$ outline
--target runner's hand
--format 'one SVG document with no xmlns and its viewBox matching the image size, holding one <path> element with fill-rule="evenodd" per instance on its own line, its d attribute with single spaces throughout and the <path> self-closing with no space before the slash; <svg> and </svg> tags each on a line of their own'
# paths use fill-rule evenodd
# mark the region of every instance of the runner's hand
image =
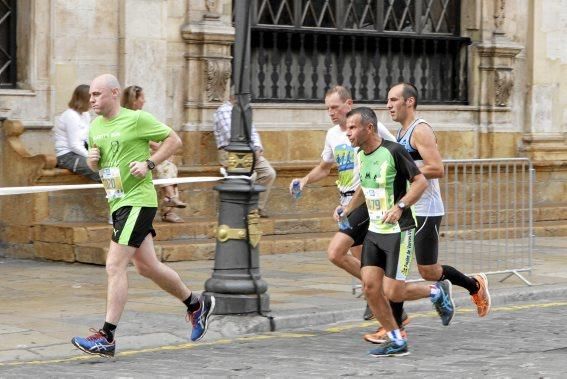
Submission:
<svg viewBox="0 0 567 379">
<path fill-rule="evenodd" d="M 93 166 L 97 166 L 100 159 L 100 152 L 99 148 L 95 145 L 93 147 L 89 149 L 87 159 L 91 164 Z"/>
<path fill-rule="evenodd" d="M 403 210 L 396 205 L 393 206 L 393 207 L 383 214 L 382 220 L 384 223 L 388 223 L 393 224 L 397 223 L 400 218 Z"/>
<path fill-rule="evenodd" d="M 131 162 L 129 166 L 130 166 L 130 173 L 135 176 L 139 178 L 142 178 L 146 176 L 148 169 L 147 164 L 144 160 L 144 162 Z"/>
<path fill-rule="evenodd" d="M 346 212 L 346 209 L 342 206 L 340 205 L 335 208 L 333 215 L 334 220 L 338 222 L 340 220 L 340 216 L 338 214 L 339 209 L 343 209 L 343 212 Z"/>
<path fill-rule="evenodd" d="M 300 185 L 300 191 L 303 191 L 303 188 L 305 184 L 304 180 L 301 178 L 296 178 L 292 179 L 289 185 L 289 192 L 292 196 L 293 195 L 293 191 L 292 190 L 293 184 L 295 181 L 299 181 Z"/>
</svg>

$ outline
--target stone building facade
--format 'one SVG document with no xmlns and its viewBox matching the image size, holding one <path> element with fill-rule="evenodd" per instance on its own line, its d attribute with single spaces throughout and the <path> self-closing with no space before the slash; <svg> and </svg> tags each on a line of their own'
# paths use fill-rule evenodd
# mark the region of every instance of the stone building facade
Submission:
<svg viewBox="0 0 567 379">
<path fill-rule="evenodd" d="M 51 130 L 75 87 L 102 73 L 114 73 L 124 86 L 136 84 L 145 89 L 146 109 L 168 124 L 181 135 L 185 145 L 176 155 L 182 175 L 205 176 L 218 175 L 217 153 L 212 132 L 212 114 L 228 94 L 231 74 L 231 48 L 235 38 L 232 22 L 232 0 L 7 0 L 6 4 L 17 5 L 16 49 L 13 53 L 17 63 L 13 89 L 0 83 L 0 117 L 17 123 L 0 122 L 0 186 L 77 183 L 78 178 L 59 176 L 54 166 Z M 534 201 L 538 220 L 567 220 L 567 204 L 563 195 L 567 187 L 567 84 L 567 42 L 563 36 L 567 31 L 567 0 L 461 0 L 460 5 L 460 34 L 472 42 L 466 48 L 466 102 L 458 104 L 425 104 L 418 107 L 419 114 L 434 126 L 444 159 L 467 159 L 517 157 L 530 157 L 537 173 Z M 286 102 L 258 101 L 252 103 L 254 122 L 263 140 L 266 155 L 279 174 L 269 207 L 292 218 L 281 221 L 267 220 L 262 227 L 267 234 L 297 233 L 297 218 L 304 218 L 305 230 L 331 232 L 336 226 L 327 216 L 317 218 L 328 206 L 320 201 L 333 195 L 333 177 L 302 198 L 302 216 L 289 203 L 287 188 L 290 178 L 303 175 L 318 162 L 329 119 L 321 102 Z M 103 262 L 104 250 L 89 243 L 102 242 L 107 245 L 107 233 L 99 224 L 108 217 L 104 199 L 93 189 L 91 202 L 84 202 L 84 194 L 71 192 L 20 196 L 17 201 L 27 210 L 13 206 L 14 196 L 0 196 L 0 249 L 6 241 L 14 247 L 15 255 L 98 263 Z M 217 199 L 211 184 L 200 184 L 182 189 L 191 204 L 184 216 L 202 219 L 202 223 L 176 228 L 161 228 L 160 234 L 165 241 L 187 237 L 188 229 L 198 238 L 213 238 Z M 265 239 L 263 251 L 301 251 L 300 245 L 313 250 L 324 250 L 327 240 L 306 235 L 305 240 L 280 241 Z M 187 259 L 187 251 L 201 251 L 193 240 L 190 249 L 180 245 L 163 246 L 163 260 Z M 382 122 L 394 132 L 398 126 L 390 121 L 385 104 L 372 104 Z M 202 255 L 210 257 L 215 245 L 209 239 Z M 422 4 L 440 6 L 446 1 L 424 0 Z M 309 0 L 286 0 L 298 4 L 309 4 Z M 98 226 L 82 226 L 86 222 L 98 222 Z M 262 0 L 254 0 L 252 4 L 267 3 Z M 318 0 L 318 4 L 335 2 Z"/>
<path fill-rule="evenodd" d="M 182 155 L 186 165 L 209 164 L 214 158 L 210 136 L 212 113 L 226 93 L 230 74 L 230 48 L 235 36 L 231 23 L 232 1 L 176 0 L 57 0 L 53 1 L 19 0 L 17 4 L 18 27 L 17 32 L 17 89 L 0 89 L 0 116 L 21 120 L 27 130 L 23 137 L 32 152 L 49 152 L 50 144 L 45 142 L 57 115 L 64 110 L 72 88 L 81 83 L 88 83 L 97 73 L 108 72 L 115 74 L 124 85 L 139 84 L 145 89 L 148 110 L 185 135 L 191 143 Z M 420 114 L 436 126 L 445 158 L 509 157 L 527 155 L 538 160 L 550 160 L 567 156 L 562 150 L 567 122 L 567 87 L 561 83 L 567 68 L 567 49 L 562 35 L 566 30 L 566 0 L 463 0 L 461 7 L 461 34 L 472 39 L 468 54 L 468 105 L 428 105 L 421 107 Z M 310 140 L 319 141 L 329 122 L 321 104 L 294 104 L 262 103 L 255 106 L 254 120 L 266 143 L 268 157 L 277 162 L 318 159 L 320 144 L 305 143 Z M 380 120 L 393 129 L 383 104 L 375 104 Z"/>
<path fill-rule="evenodd" d="M 0 117 L 20 121 L 25 129 L 19 138 L 30 154 L 54 154 L 50 133 L 58 115 L 63 111 L 74 87 L 88 82 L 101 73 L 114 73 L 124 86 L 135 84 L 145 88 L 146 108 L 181 134 L 185 147 L 178 152 L 177 159 L 184 173 L 216 173 L 218 169 L 216 150 L 212 133 L 212 114 L 228 93 L 231 73 L 231 48 L 235 38 L 232 23 L 232 0 L 20 0 L 8 2 L 17 5 L 17 75 L 15 88 L 0 87 Z M 567 184 L 567 83 L 567 44 L 563 36 L 567 31 L 567 0 L 461 0 L 460 5 L 460 33 L 472 43 L 466 48 L 467 104 L 426 104 L 419 107 L 419 114 L 435 127 L 443 157 L 447 159 L 465 159 L 511 157 L 530 157 L 536 168 L 538 179 L 536 204 L 562 202 Z M 284 197 L 288 178 L 301 174 L 318 162 L 325 132 L 330 125 L 321 98 L 321 102 L 253 102 L 254 122 L 264 142 L 266 155 L 279 171 L 280 194 L 274 192 L 274 202 Z M 398 127 L 391 122 L 384 104 L 372 104 L 382 122 L 393 131 Z M 20 175 L 0 164 L 0 179 L 3 184 L 16 185 L 9 178 Z M 215 200 L 212 195 L 196 194 L 194 198 L 206 205 Z M 423 4 L 444 3 L 424 0 Z"/>
</svg>

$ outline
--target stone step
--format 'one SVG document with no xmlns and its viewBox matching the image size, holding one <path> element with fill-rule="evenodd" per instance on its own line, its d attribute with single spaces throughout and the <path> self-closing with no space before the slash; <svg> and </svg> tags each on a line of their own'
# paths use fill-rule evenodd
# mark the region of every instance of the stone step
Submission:
<svg viewBox="0 0 567 379">
<path fill-rule="evenodd" d="M 37 241 L 35 245 L 35 257 L 57 261 L 76 262 L 104 265 L 109 245 L 108 241 L 106 242 L 71 244 Z M 260 255 L 282 254 L 298 252 L 317 251 L 325 251 L 334 232 L 326 233 L 309 233 L 262 236 L 259 246 Z M 215 259 L 216 239 L 204 239 L 181 240 L 167 241 L 155 241 L 156 254 L 161 261 L 168 262 L 180 261 L 209 260 Z"/>
<path fill-rule="evenodd" d="M 104 226 L 104 237 L 103 241 L 94 242 L 85 240 L 73 243 L 60 242 L 54 239 L 50 241 L 36 240 L 33 244 L 33 257 L 58 261 L 103 264 L 108 250 L 110 226 Z M 334 234 L 334 230 L 326 232 L 313 232 L 263 235 L 261 239 L 259 247 L 261 255 L 309 251 L 325 251 L 331 238 Z M 155 240 L 156 252 L 160 260 L 167 262 L 191 260 L 201 260 L 214 259 L 216 243 L 215 238 L 193 238 L 191 239 L 163 240 Z M 456 232 L 450 231 L 442 231 L 441 239 L 449 239 L 457 237 L 464 240 L 469 239 L 497 239 L 518 237 L 527 235 L 527 230 L 519 228 L 492 228 L 482 231 L 473 229 Z M 534 224 L 534 232 L 536 237 L 567 236 L 567 223 L 563 221 L 542 221 Z M 98 225 L 91 232 L 99 232 Z M 83 231 L 77 235 L 82 235 Z"/>
<path fill-rule="evenodd" d="M 112 229 L 110 225 L 101 223 L 59 222 L 49 222 L 36 225 L 33 229 L 33 240 L 37 241 L 76 244 L 108 241 Z M 278 215 L 265 219 L 260 219 L 260 228 L 264 236 L 276 235 L 329 232 L 336 232 L 336 223 L 330 218 L 330 212 L 314 212 L 301 218 L 291 215 Z M 527 226 L 528 221 L 524 210 L 485 210 L 481 212 L 472 212 L 468 210 L 457 215 L 449 210 L 443 221 L 442 231 L 450 233 L 453 225 L 458 225 L 464 228 L 463 225 L 492 223 L 491 228 L 521 228 Z M 201 217 L 194 217 L 188 222 L 175 224 L 156 221 L 154 225 L 157 232 L 156 241 L 185 240 L 200 238 L 213 238 L 217 221 L 209 218 Z M 567 220 L 567 207 L 556 204 L 534 208 L 534 223 L 538 223 L 553 220 Z M 495 224 L 497 214 L 502 224 Z"/>
<path fill-rule="evenodd" d="M 51 222 L 36 225 L 34 229 L 34 241 L 76 244 L 108 241 L 112 229 L 112 225 L 92 223 L 66 223 Z M 336 224 L 327 213 L 323 214 L 313 214 L 309 217 L 304 217 L 300 219 L 283 216 L 277 216 L 260 219 L 260 229 L 264 235 L 279 235 L 326 232 L 336 232 Z M 206 238 L 213 238 L 218 221 L 204 218 L 197 218 L 190 222 L 178 223 L 167 223 L 159 221 L 153 223 L 157 233 L 156 241 L 184 240 Z"/>
</svg>

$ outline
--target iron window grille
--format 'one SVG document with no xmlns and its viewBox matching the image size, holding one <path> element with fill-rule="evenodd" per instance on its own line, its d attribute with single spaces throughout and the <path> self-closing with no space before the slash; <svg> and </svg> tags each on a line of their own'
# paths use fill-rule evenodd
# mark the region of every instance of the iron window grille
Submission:
<svg viewBox="0 0 567 379">
<path fill-rule="evenodd" d="M 16 53 L 16 4 L 17 0 L 0 0 L 0 88 L 16 88 L 17 80 Z"/>
<path fill-rule="evenodd" d="M 399 82 L 410 82 L 416 85 L 420 93 L 420 103 L 441 104 L 467 104 L 467 47 L 471 39 L 460 36 L 460 0 L 252 0 L 251 33 L 251 88 L 253 102 L 320 102 L 329 88 L 336 83 L 350 88 L 355 100 L 360 103 L 386 102 L 388 88 Z"/>
</svg>

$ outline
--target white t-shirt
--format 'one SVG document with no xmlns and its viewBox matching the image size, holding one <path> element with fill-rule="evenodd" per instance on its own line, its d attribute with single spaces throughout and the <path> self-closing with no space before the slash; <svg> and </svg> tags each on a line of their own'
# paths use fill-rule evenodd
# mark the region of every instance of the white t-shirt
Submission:
<svg viewBox="0 0 567 379">
<path fill-rule="evenodd" d="M 343 193 L 356 190 L 359 185 L 359 169 L 356 160 L 356 153 L 359 149 L 352 147 L 346 135 L 346 131 L 341 130 L 340 125 L 336 125 L 329 129 L 326 135 L 324 150 L 321 155 L 322 160 L 326 162 L 333 162 L 337 163 L 338 169 L 338 179 L 336 183 L 340 192 Z M 384 139 L 396 142 L 395 138 L 382 123 L 378 122 L 378 134 Z"/>
<path fill-rule="evenodd" d="M 53 130 L 53 135 L 55 146 L 56 156 L 60 156 L 72 152 L 82 156 L 87 157 L 88 153 L 85 147 L 85 142 L 87 141 L 90 121 L 91 120 L 89 112 L 85 112 L 81 114 L 72 109 L 67 109 L 59 117 Z"/>
</svg>

